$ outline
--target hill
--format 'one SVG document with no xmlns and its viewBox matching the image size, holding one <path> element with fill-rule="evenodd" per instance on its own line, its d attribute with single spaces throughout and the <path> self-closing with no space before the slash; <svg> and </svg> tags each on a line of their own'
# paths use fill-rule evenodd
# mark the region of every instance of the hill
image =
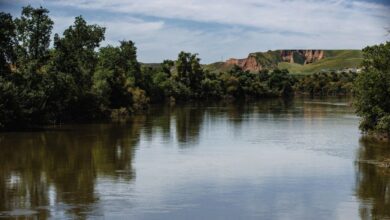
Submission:
<svg viewBox="0 0 390 220">
<path fill-rule="evenodd" d="M 257 72 L 264 69 L 273 69 L 277 68 L 288 69 L 291 73 L 298 74 L 308 74 L 325 71 L 333 71 L 358 68 L 362 60 L 362 54 L 361 50 L 277 50 L 273 51 L 250 53 L 247 58 L 239 59 L 232 58 L 224 62 L 217 62 L 205 66 L 205 68 L 213 72 L 229 71 L 235 64 L 251 72 Z"/>
</svg>

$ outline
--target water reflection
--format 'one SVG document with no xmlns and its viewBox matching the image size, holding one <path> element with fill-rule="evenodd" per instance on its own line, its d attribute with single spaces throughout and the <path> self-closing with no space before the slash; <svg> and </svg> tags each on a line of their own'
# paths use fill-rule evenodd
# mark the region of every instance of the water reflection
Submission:
<svg viewBox="0 0 390 220">
<path fill-rule="evenodd" d="M 100 198 L 95 192 L 96 176 L 108 176 L 113 179 L 122 179 L 126 181 L 132 181 L 135 175 L 132 165 L 132 159 L 134 155 L 134 147 L 139 139 L 139 123 L 134 122 L 132 126 L 108 125 L 81 125 L 77 128 L 65 127 L 51 131 L 31 133 L 9 133 L 2 136 L 0 142 L 1 147 L 0 162 L 0 211 L 4 211 L 1 215 L 24 215 L 25 212 L 36 215 L 41 219 L 48 217 L 53 205 L 60 204 L 54 211 L 63 212 L 66 217 L 85 217 L 86 213 L 98 210 L 94 205 Z"/>
<path fill-rule="evenodd" d="M 367 139 L 362 139 L 358 154 L 357 171 L 357 184 L 356 193 L 361 201 L 360 210 L 360 215 L 362 219 L 390 219 L 390 168 L 388 167 L 388 162 L 390 158 L 390 144 L 386 144 Z"/>
<path fill-rule="evenodd" d="M 152 107 L 148 115 L 146 115 L 146 122 L 144 126 L 145 135 L 150 139 L 154 136 L 152 135 L 160 134 L 169 141 L 173 131 L 180 146 L 185 147 L 189 145 L 189 144 L 194 145 L 197 143 L 199 136 L 199 131 L 200 131 L 206 109 L 200 104 L 194 103 L 189 105 L 167 106 L 156 106 Z"/>
<path fill-rule="evenodd" d="M 358 120 L 346 104 L 346 100 L 316 101 L 297 98 L 293 100 L 273 99 L 250 103 L 196 103 L 172 106 L 152 106 L 148 114 L 134 116 L 129 123 L 77 125 L 70 125 L 38 132 L 6 133 L 0 135 L 0 217 L 36 216 L 40 219 L 53 218 L 79 218 L 84 219 L 96 217 L 116 218 L 131 217 L 138 219 L 175 218 L 198 219 L 215 218 L 232 219 L 283 218 L 305 219 L 356 218 L 359 214 L 364 218 L 371 215 L 381 218 L 389 216 L 388 176 L 385 172 L 369 163 L 357 163 L 356 175 L 352 164 L 356 159 L 356 151 L 360 134 L 357 128 Z M 389 155 L 386 148 L 368 147 L 372 142 L 362 142 L 357 159 L 363 161 L 378 160 L 379 156 Z M 355 183 L 354 174 L 356 178 L 356 194 L 352 188 Z M 348 196 L 357 195 L 351 203 Z"/>
</svg>

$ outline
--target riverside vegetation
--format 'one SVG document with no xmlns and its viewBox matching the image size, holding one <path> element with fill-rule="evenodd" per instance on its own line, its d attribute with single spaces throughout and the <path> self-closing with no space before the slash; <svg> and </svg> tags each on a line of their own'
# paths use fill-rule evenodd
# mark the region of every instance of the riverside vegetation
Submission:
<svg viewBox="0 0 390 220">
<path fill-rule="evenodd" d="M 119 46 L 99 46 L 105 38 L 105 28 L 94 24 L 88 24 L 82 16 L 76 17 L 74 23 L 65 30 L 62 35 L 54 34 L 53 47 L 50 47 L 53 23 L 46 8 L 23 7 L 20 18 L 14 18 L 9 14 L 0 12 L 0 81 L 0 129 L 8 129 L 74 121 L 87 121 L 105 119 L 115 116 L 127 115 L 133 112 L 146 109 L 149 103 L 195 100 L 218 99 L 242 99 L 274 97 L 289 97 L 297 93 L 322 96 L 329 95 L 345 95 L 354 93 L 354 80 L 358 77 L 356 87 L 358 112 L 364 119 L 361 126 L 364 131 L 375 130 L 385 130 L 390 128 L 389 105 L 390 100 L 382 101 L 388 97 L 389 89 L 384 94 L 383 88 L 389 88 L 388 66 L 389 62 L 388 44 L 365 49 L 364 73 L 342 72 L 319 73 L 308 75 L 291 75 L 288 70 L 275 68 L 269 70 L 265 69 L 255 72 L 244 71 L 241 67 L 237 66 L 225 71 L 210 71 L 201 64 L 198 55 L 185 52 L 180 52 L 176 61 L 166 60 L 158 65 L 143 64 L 138 62 L 135 44 L 131 41 L 121 41 Z M 373 112 L 368 102 L 382 103 Z M 369 98 L 372 93 L 378 93 L 376 100 Z M 381 83 L 372 90 L 367 88 L 378 85 L 375 83 Z M 381 82 L 374 82 L 375 78 Z"/>
<path fill-rule="evenodd" d="M 372 134 L 382 139 L 389 139 L 390 135 L 390 42 L 385 42 L 387 43 L 369 47 L 367 47 L 363 50 L 364 54 L 364 60 L 362 64 L 363 68 L 363 72 L 359 74 L 355 82 L 355 89 L 356 93 L 355 98 L 355 106 L 358 115 L 362 117 L 360 125 L 360 129 L 368 134 Z"/>
</svg>

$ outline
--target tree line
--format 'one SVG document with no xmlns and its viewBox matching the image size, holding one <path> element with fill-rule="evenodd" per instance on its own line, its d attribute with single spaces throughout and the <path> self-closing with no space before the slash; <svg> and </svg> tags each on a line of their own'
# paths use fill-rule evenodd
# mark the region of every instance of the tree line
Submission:
<svg viewBox="0 0 390 220">
<path fill-rule="evenodd" d="M 390 136 L 390 41 L 382 44 L 363 48 L 364 59 L 362 65 L 363 69 L 362 73 L 358 75 L 354 83 L 355 97 L 354 105 L 356 109 L 357 114 L 362 118 L 360 124 L 360 129 L 364 132 L 380 138 L 389 140 Z"/>
<path fill-rule="evenodd" d="M 263 70 L 256 73 L 251 73 L 236 66 L 229 71 L 216 73 L 205 70 L 202 66 L 198 55 L 186 52 L 180 52 L 176 60 L 165 60 L 157 66 L 142 64 L 137 60 L 137 49 L 133 41 L 120 41 L 118 46 L 100 46 L 105 38 L 105 28 L 95 24 L 88 24 L 82 16 L 76 17 L 73 24 L 61 34 L 56 34 L 52 37 L 53 22 L 47 9 L 41 7 L 37 8 L 27 6 L 22 8 L 20 17 L 14 19 L 10 14 L 0 12 L 0 128 L 14 128 L 25 126 L 74 121 L 85 121 L 110 118 L 114 115 L 124 115 L 147 108 L 148 104 L 152 102 L 199 100 L 228 98 L 237 99 L 291 96 L 296 92 L 308 93 L 314 95 L 343 94 L 350 90 L 350 84 L 355 76 L 349 75 L 327 75 L 321 74 L 305 77 L 296 77 L 285 70 Z M 327 92 L 322 89 L 328 85 Z"/>
<path fill-rule="evenodd" d="M 295 89 L 296 93 L 300 93 L 305 94 L 312 96 L 325 96 L 348 95 L 354 95 L 353 88 L 353 84 L 358 74 L 355 72 L 335 72 L 331 71 L 333 72 L 328 72 L 318 73 L 302 76 L 295 85 L 294 89 Z"/>
</svg>

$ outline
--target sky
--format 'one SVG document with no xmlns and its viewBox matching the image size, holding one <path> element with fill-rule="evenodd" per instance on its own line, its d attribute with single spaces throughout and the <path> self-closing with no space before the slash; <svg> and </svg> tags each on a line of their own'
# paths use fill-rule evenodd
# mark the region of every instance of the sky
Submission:
<svg viewBox="0 0 390 220">
<path fill-rule="evenodd" d="M 390 38 L 386 29 L 390 29 L 390 0 L 239 0 L 66 0 L 0 0 L 0 11 L 11 13 L 15 17 L 20 17 L 21 7 L 29 4 L 35 7 L 41 6 L 50 10 L 50 16 L 54 22 L 53 33 L 61 33 L 74 22 L 74 17 L 81 15 L 86 19 L 89 24 L 96 24 L 106 27 L 106 37 L 101 46 L 110 44 L 116 46 L 122 40 L 131 40 L 136 43 L 139 62 L 156 63 L 161 62 L 165 59 L 175 59 L 180 51 L 198 53 L 202 63 L 209 63 L 225 60 L 232 57 L 243 58 L 252 52 L 280 49 L 360 49 L 368 45 L 372 45 L 384 42 Z"/>
</svg>

